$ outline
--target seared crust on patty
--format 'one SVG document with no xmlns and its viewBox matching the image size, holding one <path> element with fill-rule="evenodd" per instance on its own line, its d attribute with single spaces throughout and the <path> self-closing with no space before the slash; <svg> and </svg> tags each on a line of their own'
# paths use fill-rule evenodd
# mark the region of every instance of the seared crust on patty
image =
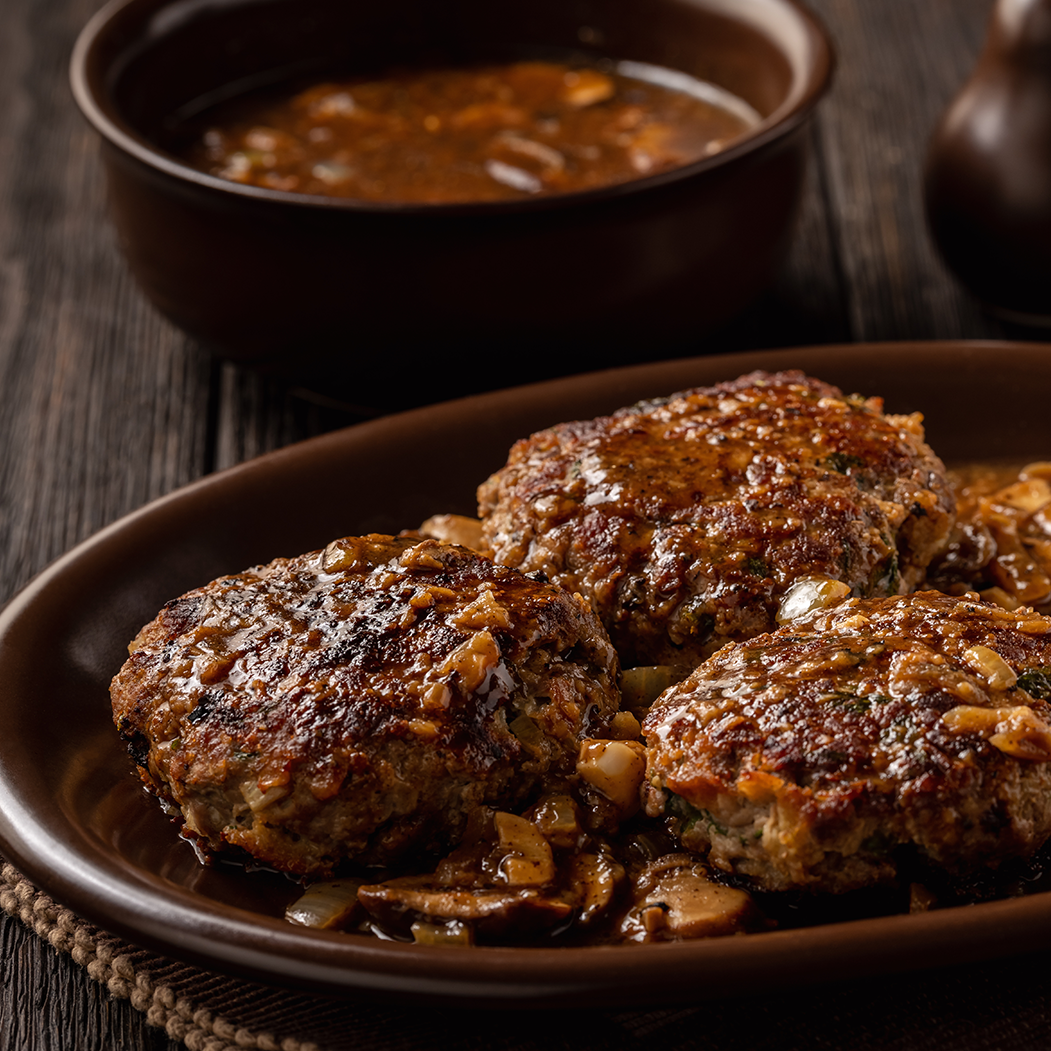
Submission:
<svg viewBox="0 0 1051 1051">
<path fill-rule="evenodd" d="M 729 645 L 658 699 L 643 723 L 648 745 L 649 813 L 667 813 L 686 847 L 709 852 L 709 861 L 765 890 L 806 889 L 839 892 L 895 878 L 902 846 L 955 874 L 1034 853 L 1051 834 L 1051 621 L 1025 608 L 1011 612 L 982 602 L 973 594 L 961 598 L 925 592 L 891 599 L 850 600 L 747 642 Z"/>
<path fill-rule="evenodd" d="M 479 506 L 484 538 L 497 561 L 530 572 L 537 571 L 590 599 L 606 625 L 625 665 L 670 664 L 690 669 L 728 640 L 743 639 L 773 629 L 780 600 L 798 578 L 813 575 L 841 581 L 857 596 L 902 594 L 918 584 L 928 563 L 947 538 L 955 505 L 942 463 L 924 442 L 920 416 L 886 416 L 879 400 L 844 396 L 838 389 L 796 371 L 773 374 L 758 372 L 709 388 L 686 391 L 621 410 L 611 416 L 558 425 L 516 443 L 505 466 L 479 487 Z"/>
<path fill-rule="evenodd" d="M 234 846 L 281 870 L 311 876 L 331 873 L 342 861 L 384 865 L 403 855 L 447 848 L 456 842 L 472 809 L 482 804 L 507 808 L 528 801 L 547 777 L 573 772 L 581 737 L 603 736 L 618 704 L 616 656 L 600 623 L 580 597 L 495 564 L 463 548 L 430 540 L 373 535 L 337 540 L 322 550 L 224 577 L 170 602 L 129 646 L 131 656 L 111 684 L 114 718 L 147 785 L 181 814 L 186 829 L 212 851 Z"/>
</svg>

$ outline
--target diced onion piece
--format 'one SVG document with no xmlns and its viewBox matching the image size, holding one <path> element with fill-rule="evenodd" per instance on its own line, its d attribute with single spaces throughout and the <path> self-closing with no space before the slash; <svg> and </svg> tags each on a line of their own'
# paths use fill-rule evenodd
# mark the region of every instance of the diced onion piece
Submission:
<svg viewBox="0 0 1051 1051">
<path fill-rule="evenodd" d="M 362 910 L 357 895 L 360 881 L 350 880 L 329 881 L 312 884 L 302 896 L 288 906 L 285 913 L 285 920 L 298 925 L 321 929 L 342 929 L 351 923 Z"/>
<path fill-rule="evenodd" d="M 567 73 L 564 78 L 564 85 L 561 94 L 564 101 L 577 108 L 583 108 L 611 98 L 615 91 L 615 85 L 611 78 L 595 70 L 583 69 Z"/>
<path fill-rule="evenodd" d="M 454 921 L 444 924 L 438 924 L 418 921 L 411 924 L 411 933 L 416 944 L 438 946 L 472 946 L 474 941 L 470 927 L 458 921 Z"/>
<path fill-rule="evenodd" d="M 321 556 L 321 565 L 323 570 L 328 573 L 335 573 L 353 570 L 358 561 L 359 554 L 355 549 L 336 540 L 329 543 L 323 550 Z"/>
<path fill-rule="evenodd" d="M 437 724 L 430 720 L 412 719 L 408 721 L 408 726 L 411 732 L 416 736 L 428 741 L 436 740 L 439 734 L 439 728 Z"/>
<path fill-rule="evenodd" d="M 637 717 L 631 711 L 620 711 L 613 716 L 610 722 L 611 733 L 614 738 L 620 740 L 634 740 L 639 738 L 641 734 L 641 725 Z"/>
<path fill-rule="evenodd" d="M 462 630 L 482 630 L 486 629 L 509 630 L 513 628 L 513 620 L 508 609 L 501 604 L 490 589 L 483 589 L 476 598 L 461 608 L 453 617 L 451 623 Z"/>
<path fill-rule="evenodd" d="M 262 791 L 256 782 L 250 781 L 241 785 L 241 794 L 253 812 L 257 812 L 287 796 L 290 790 L 288 785 L 274 785 Z"/>
<path fill-rule="evenodd" d="M 974 733 L 984 735 L 993 733 L 1000 720 L 999 709 L 972 705 L 958 705 L 943 714 L 942 721 L 951 732 L 958 733 Z"/>
<path fill-rule="evenodd" d="M 1005 717 L 997 726 L 997 732 L 989 738 L 989 743 L 1004 753 L 1019 759 L 1037 762 L 1046 762 L 1051 760 L 1051 727 L 1035 712 L 1027 706 L 1020 706 L 1007 710 Z"/>
<path fill-rule="evenodd" d="M 535 755 L 543 755 L 545 748 L 545 739 L 543 733 L 534 721 L 525 713 L 519 715 L 509 724 L 508 729 L 528 751 Z"/>
<path fill-rule="evenodd" d="M 438 675 L 444 678 L 457 674 L 464 689 L 469 692 L 476 690 L 484 683 L 493 669 L 499 664 L 501 655 L 499 645 L 491 633 L 485 629 L 474 634 L 466 640 L 449 655 L 438 669 Z"/>
<path fill-rule="evenodd" d="M 1040 762 L 1051 761 L 1051 727 L 1032 709 L 1025 705 L 1011 707 L 989 708 L 962 704 L 944 713 L 942 720 L 950 731 L 956 733 L 975 733 L 984 737 L 998 750 L 1019 759 Z"/>
<path fill-rule="evenodd" d="M 776 618 L 778 624 L 784 624 L 813 611 L 830 606 L 846 598 L 850 593 L 850 587 L 843 582 L 822 576 L 809 576 L 797 579 L 787 590 L 782 598 Z"/>
<path fill-rule="evenodd" d="M 1008 486 L 998 491 L 993 498 L 997 501 L 1031 515 L 1051 502 L 1051 487 L 1046 479 L 1038 477 L 1031 477 Z"/>
<path fill-rule="evenodd" d="M 1023 620 L 1016 621 L 1016 627 L 1018 631 L 1028 634 L 1041 635 L 1046 634 L 1050 631 L 1048 620 L 1044 617 L 1034 613 L 1030 610 L 1022 610 L 1022 616 L 1028 613 L 1033 615 Z"/>
<path fill-rule="evenodd" d="M 571 797 L 562 795 L 546 797 L 533 810 L 533 822 L 547 841 L 557 847 L 570 847 L 575 844 L 582 831 L 576 805 Z"/>
<path fill-rule="evenodd" d="M 639 790 L 645 774 L 646 765 L 644 749 L 640 742 L 601 740 L 583 740 L 577 763 L 577 772 L 584 781 L 612 802 L 628 817 L 639 808 Z"/>
<path fill-rule="evenodd" d="M 978 645 L 965 650 L 963 657 L 970 668 L 982 676 L 993 690 L 1009 690 L 1017 683 L 1017 675 L 1000 654 L 986 646 Z"/>
</svg>

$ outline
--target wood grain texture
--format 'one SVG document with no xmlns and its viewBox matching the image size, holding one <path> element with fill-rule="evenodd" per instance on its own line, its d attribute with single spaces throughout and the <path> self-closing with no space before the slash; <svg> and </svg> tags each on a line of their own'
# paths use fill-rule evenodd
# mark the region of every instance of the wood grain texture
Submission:
<svg viewBox="0 0 1051 1051">
<path fill-rule="evenodd" d="M 0 931 L 0 1046 L 7 1051 L 179 1051 L 186 1051 L 183 1043 L 170 1040 L 164 1030 L 146 1025 L 143 1017 L 128 1001 L 111 997 L 104 986 L 88 978 L 70 958 L 57 953 L 16 920 L 5 916 Z"/>
<path fill-rule="evenodd" d="M 128 279 L 105 217 L 104 191 L 94 138 L 73 107 L 65 67 L 76 34 L 98 4 L 81 0 L 7 0 L 0 8 L 0 299 L 0 603 L 46 564 L 107 522 L 206 471 L 213 366 L 200 351 L 148 308 Z M 118 1000 L 13 918 L 0 915 L 0 1046 L 7 1051 L 99 1051 L 103 1049 L 174 1051 L 177 1046 L 123 1001 Z"/>
<path fill-rule="evenodd" d="M 209 469 L 206 442 L 212 366 L 207 358 L 146 305 L 128 279 L 107 221 L 96 140 L 74 109 L 66 80 L 66 61 L 76 32 L 94 7 L 87 3 L 15 1 L 3 6 L 5 46 L 20 58 L 3 69 L 0 97 L 14 101 L 0 110 L 8 164 L 0 165 L 0 276 L 0 392 L 0 574 L 5 596 L 46 563 L 112 519 Z"/>
<path fill-rule="evenodd" d="M 75 34 L 98 5 L 94 0 L 5 0 L 0 6 L 0 302 L 0 602 L 61 553 L 111 520 L 196 477 L 296 440 L 363 419 L 369 408 L 343 379 L 299 385 L 214 361 L 147 306 L 127 275 L 105 216 L 105 195 L 93 136 L 74 109 L 65 74 Z M 835 84 L 812 128 L 815 158 L 793 248 L 773 290 L 732 324 L 685 349 L 702 354 L 755 347 L 876 339 L 1033 336 L 994 321 L 955 283 L 935 256 L 926 233 L 920 194 L 923 155 L 933 124 L 969 70 L 980 45 L 992 0 L 811 0 L 834 36 L 839 56 Z M 10 917 L 0 917 L 0 1047 L 7 1051 L 177 1051 L 175 1044 Z M 888 1046 L 904 1049 L 940 1046 L 929 1029 L 916 1035 L 887 1032 Z M 836 1046 L 827 1030 L 811 1046 Z M 995 1018 L 983 1016 L 992 1048 Z M 1048 1046 L 1045 1032 L 1027 1046 Z"/>
<path fill-rule="evenodd" d="M 862 340 L 999 335 L 1002 328 L 984 316 L 947 274 L 935 257 L 926 231 L 921 192 L 921 175 L 928 139 L 939 116 L 970 70 L 981 42 L 988 2 L 945 0 L 905 4 L 826 0 L 818 5 L 840 48 L 840 60 L 833 97 L 821 116 L 824 167 L 847 295 L 852 338 Z"/>
</svg>

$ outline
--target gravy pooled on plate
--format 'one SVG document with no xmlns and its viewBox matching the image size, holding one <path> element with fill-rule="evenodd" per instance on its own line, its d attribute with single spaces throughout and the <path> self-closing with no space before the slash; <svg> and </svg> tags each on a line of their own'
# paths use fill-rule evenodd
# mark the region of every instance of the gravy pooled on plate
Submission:
<svg viewBox="0 0 1051 1051">
<path fill-rule="evenodd" d="M 884 414 L 881 399 L 849 395 L 799 371 L 764 372 L 631 405 L 608 416 L 558 425 L 519 441 L 480 492 L 481 519 L 439 514 L 401 535 L 346 536 L 321 549 L 218 578 L 168 602 L 135 639 L 111 687 L 114 719 L 141 779 L 205 855 L 288 873 L 286 920 L 299 925 L 437 945 L 646 943 L 732 935 L 962 904 L 1048 890 L 1051 871 L 1051 461 L 949 474 L 925 440 L 920 415 Z"/>
<path fill-rule="evenodd" d="M 247 96 L 209 112 L 205 131 L 187 153 L 187 160 L 198 169 L 235 182 L 285 191 L 383 202 L 440 203 L 513 199 L 591 189 L 626 181 L 690 163 L 720 150 L 760 120 L 751 107 L 722 89 L 677 72 L 638 63 L 621 62 L 603 69 L 543 61 L 521 61 L 472 67 L 398 72 L 378 79 L 321 83 L 277 101 L 272 93 Z"/>
</svg>

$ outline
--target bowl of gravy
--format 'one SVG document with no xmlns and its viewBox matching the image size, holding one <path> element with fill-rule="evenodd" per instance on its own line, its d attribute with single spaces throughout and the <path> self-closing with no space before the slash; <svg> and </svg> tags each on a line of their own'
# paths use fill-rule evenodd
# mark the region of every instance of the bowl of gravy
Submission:
<svg viewBox="0 0 1051 1051">
<path fill-rule="evenodd" d="M 255 364 L 338 368 L 393 405 L 616 363 L 665 357 L 738 312 L 767 285 L 788 246 L 807 161 L 806 121 L 828 86 L 834 59 L 823 27 L 796 0 L 577 0 L 376 4 L 353 0 L 114 0 L 84 27 L 72 56 L 71 79 L 77 103 L 100 136 L 112 217 L 131 271 L 148 298 L 168 317 L 223 357 Z"/>
</svg>

